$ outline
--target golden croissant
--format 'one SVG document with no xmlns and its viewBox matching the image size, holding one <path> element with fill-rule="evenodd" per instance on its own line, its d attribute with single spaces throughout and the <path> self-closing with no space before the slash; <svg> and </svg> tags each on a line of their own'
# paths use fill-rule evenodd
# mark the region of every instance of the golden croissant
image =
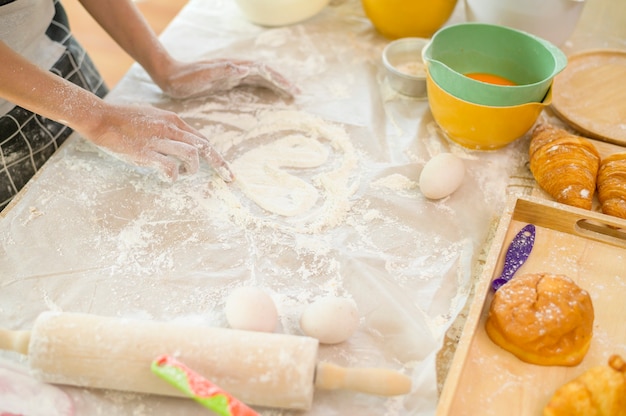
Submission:
<svg viewBox="0 0 626 416">
<path fill-rule="evenodd" d="M 591 368 L 575 379 L 565 384 L 559 388 L 544 409 L 542 416 L 626 416 L 626 364 L 620 356 L 614 355 L 609 358 L 608 366 L 604 365 Z"/>
<path fill-rule="evenodd" d="M 602 212 L 606 214 L 626 219 L 626 153 L 617 153 L 603 159 L 600 165 L 597 180 L 598 197 Z"/>
<path fill-rule="evenodd" d="M 594 145 L 587 139 L 573 134 L 563 129 L 547 124 L 539 124 L 533 130 L 529 149 L 530 163 L 530 169 L 539 186 L 558 202 L 585 209 L 591 209 L 596 186 L 596 179 L 600 162 L 600 156 Z"/>
</svg>

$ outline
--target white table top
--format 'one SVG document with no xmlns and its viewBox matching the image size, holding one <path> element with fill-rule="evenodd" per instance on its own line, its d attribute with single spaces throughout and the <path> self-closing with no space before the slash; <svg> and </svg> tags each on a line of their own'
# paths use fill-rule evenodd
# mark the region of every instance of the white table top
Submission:
<svg viewBox="0 0 626 416">
<path fill-rule="evenodd" d="M 383 366 L 401 371 L 413 378 L 413 391 L 404 397 L 384 398 L 341 392 L 317 392 L 310 415 L 432 415 L 437 404 L 437 356 L 446 332 L 458 316 L 470 294 L 475 267 L 487 247 L 489 234 L 509 194 L 524 193 L 532 186 L 526 167 L 527 137 L 494 152 L 469 151 L 447 140 L 431 118 L 426 100 L 412 99 L 393 92 L 386 83 L 379 55 L 387 41 L 374 31 L 357 1 L 334 2 L 313 19 L 290 27 L 262 28 L 245 21 L 233 1 L 191 0 L 162 35 L 163 42 L 178 57 L 185 60 L 213 57 L 233 57 L 266 61 L 298 84 L 303 93 L 290 103 L 264 91 L 247 88 L 181 103 L 166 99 L 138 65 L 133 67 L 107 99 L 148 104 L 174 110 L 209 137 L 230 162 L 272 143 L 282 153 L 280 138 L 296 136 L 308 143 L 312 155 L 324 148 L 329 157 L 316 166 L 283 168 L 289 181 L 264 184 L 279 189 L 281 185 L 317 198 L 312 205 L 288 217 L 265 210 L 244 191 L 245 184 L 226 185 L 205 165 L 198 174 L 168 185 L 150 172 L 123 164 L 75 135 L 67 141 L 0 221 L 0 328 L 29 329 L 40 312 L 54 310 L 225 327 L 224 300 L 233 288 L 243 285 L 259 285 L 270 291 L 280 314 L 280 332 L 299 335 L 298 318 L 305 305 L 324 295 L 346 295 L 356 300 L 361 318 L 359 330 L 347 343 L 320 348 L 320 358 L 349 366 Z M 201 415 L 206 411 L 191 401 L 67 387 L 79 415 Z M 467 170 L 463 186 L 450 197 L 434 202 L 423 198 L 416 184 L 423 165 L 439 152 L 451 152 L 462 158 Z M 287 410 L 259 409 L 263 415 L 292 414 Z M 462 21 L 463 5 L 460 1 L 451 21 Z M 569 48 L 589 45 L 586 32 Z M 582 30 L 602 11 L 595 5 Z M 24 361 L 15 354 L 5 354 L 10 360 Z"/>
</svg>

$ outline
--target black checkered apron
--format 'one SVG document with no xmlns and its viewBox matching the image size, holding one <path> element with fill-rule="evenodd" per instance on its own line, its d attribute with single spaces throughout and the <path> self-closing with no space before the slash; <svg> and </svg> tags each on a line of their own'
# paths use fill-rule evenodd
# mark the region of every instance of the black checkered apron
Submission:
<svg viewBox="0 0 626 416">
<path fill-rule="evenodd" d="M 0 210 L 4 209 L 17 193 L 35 174 L 72 132 L 68 127 L 16 106 L 7 113 L 0 117 Z M 103 80 L 88 55 L 71 34 L 66 14 L 59 0 L 54 0 L 55 14 L 46 32 L 47 37 L 65 46 L 65 52 L 53 66 L 50 71 L 102 97 L 106 95 L 108 90 Z M 0 6 L 9 3 L 14 0 L 0 0 Z"/>
</svg>

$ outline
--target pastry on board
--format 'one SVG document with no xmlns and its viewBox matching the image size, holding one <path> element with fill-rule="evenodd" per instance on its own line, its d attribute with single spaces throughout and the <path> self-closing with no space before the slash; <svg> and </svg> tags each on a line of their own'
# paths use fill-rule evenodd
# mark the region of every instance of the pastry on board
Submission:
<svg viewBox="0 0 626 416">
<path fill-rule="evenodd" d="M 626 153 L 617 153 L 604 158 L 601 162 L 597 178 L 597 184 L 598 198 L 602 212 L 606 214 L 626 219 Z"/>
<path fill-rule="evenodd" d="M 494 343 L 513 354 L 522 361 L 533 364 L 548 366 L 574 366 L 580 363 L 588 351 L 593 333 L 594 309 L 589 293 L 580 287 L 567 276 L 548 273 L 529 273 L 514 277 L 496 291 L 491 303 L 485 328 L 489 337 Z"/>
<path fill-rule="evenodd" d="M 554 394 L 544 409 L 543 416 L 626 416 L 626 362 L 618 355 L 612 355 L 608 361 L 608 365 L 602 365 L 591 368 L 573 380 L 560 387 Z"/>
<path fill-rule="evenodd" d="M 585 138 L 571 133 L 564 129 L 545 123 L 540 123 L 533 129 L 529 149 L 530 169 L 539 186 L 558 202 L 571 206 L 587 209 L 591 209 L 596 187 L 596 180 L 601 158 L 593 143 Z"/>
</svg>

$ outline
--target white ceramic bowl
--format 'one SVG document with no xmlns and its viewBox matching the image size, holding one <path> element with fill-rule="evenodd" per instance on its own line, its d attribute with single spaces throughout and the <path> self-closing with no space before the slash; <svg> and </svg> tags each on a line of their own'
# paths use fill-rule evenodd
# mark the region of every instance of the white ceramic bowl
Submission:
<svg viewBox="0 0 626 416">
<path fill-rule="evenodd" d="M 250 21 L 256 24 L 264 26 L 283 26 L 297 23 L 312 17 L 317 14 L 325 7 L 329 4 L 330 0 L 235 0 L 245 17 Z"/>
<path fill-rule="evenodd" d="M 465 9 L 466 19 L 471 22 L 480 22 L 507 26 L 528 32 L 547 40 L 558 46 L 562 46 L 574 31 L 585 4 L 585 0 L 465 0 Z"/>
<path fill-rule="evenodd" d="M 390 86 L 395 90 L 405 95 L 415 97 L 426 97 L 426 68 L 422 59 L 422 49 L 428 44 L 429 40 L 424 38 L 407 37 L 398 39 L 391 42 L 383 49 L 382 60 L 387 72 L 387 79 Z"/>
</svg>

